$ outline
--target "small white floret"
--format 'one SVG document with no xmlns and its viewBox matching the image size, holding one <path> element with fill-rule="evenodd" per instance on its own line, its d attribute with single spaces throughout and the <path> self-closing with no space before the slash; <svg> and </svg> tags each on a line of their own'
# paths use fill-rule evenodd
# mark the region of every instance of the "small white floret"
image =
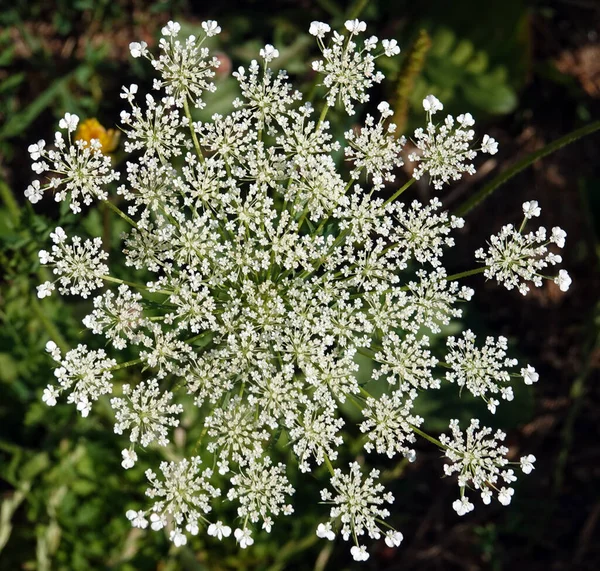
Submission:
<svg viewBox="0 0 600 571">
<path fill-rule="evenodd" d="M 123 459 L 121 464 L 124 469 L 129 469 L 133 467 L 138 458 L 136 453 L 134 450 L 124 449 L 121 452 L 121 454 Z"/>
<path fill-rule="evenodd" d="M 187 542 L 187 538 L 182 532 L 180 529 L 176 529 L 171 531 L 170 535 L 170 539 L 176 547 L 180 547 L 186 544 Z"/>
<path fill-rule="evenodd" d="M 254 543 L 254 539 L 251 536 L 251 530 L 247 528 L 242 529 L 238 528 L 234 531 L 234 535 L 241 548 L 244 549 L 250 546 Z"/>
<path fill-rule="evenodd" d="M 572 281 L 567 271 L 563 269 L 561 269 L 558 276 L 555 278 L 554 282 L 559 286 L 560 290 L 564 292 L 568 291 Z"/>
<path fill-rule="evenodd" d="M 366 546 L 356 546 L 356 545 L 351 548 L 351 552 L 352 556 L 355 561 L 365 561 L 369 559 L 369 554 L 366 549 Z"/>
<path fill-rule="evenodd" d="M 347 20 L 344 25 L 347 30 L 353 34 L 357 34 L 366 31 L 366 24 L 364 21 L 360 21 L 357 19 L 352 20 Z"/>
<path fill-rule="evenodd" d="M 533 470 L 536 459 L 535 455 L 528 455 L 520 458 L 520 464 L 522 471 L 526 474 L 530 474 Z"/>
<path fill-rule="evenodd" d="M 386 534 L 385 541 L 386 545 L 391 548 L 400 546 L 400 545 L 403 540 L 403 535 L 400 531 L 390 530 Z"/>
<path fill-rule="evenodd" d="M 534 217 L 539 217 L 541 213 L 541 209 L 537 201 L 533 200 L 524 202 L 522 206 L 524 215 L 526 219 L 531 219 Z"/>
<path fill-rule="evenodd" d="M 317 528 L 316 533 L 318 537 L 332 541 L 335 539 L 335 534 L 331 527 L 331 522 L 324 523 L 326 524 L 320 523 Z"/>
<path fill-rule="evenodd" d="M 215 537 L 220 540 L 224 537 L 226 538 L 230 536 L 232 531 L 230 527 L 224 524 L 220 520 L 216 522 L 209 525 L 207 531 L 208 535 Z"/>
<path fill-rule="evenodd" d="M 431 113 L 432 115 L 439 111 L 443 109 L 443 105 L 440 100 L 435 97 L 434 95 L 430 94 L 423 101 L 423 107 L 425 111 Z"/>
<path fill-rule="evenodd" d="M 329 32 L 331 28 L 328 24 L 318 21 L 314 21 L 310 24 L 309 33 L 314 36 L 320 38 L 324 37 L 325 34 Z"/>
<path fill-rule="evenodd" d="M 474 510 L 474 506 L 465 495 L 461 498 L 454 501 L 452 505 L 453 509 L 457 512 L 458 515 L 462 516 L 469 512 Z"/>
</svg>

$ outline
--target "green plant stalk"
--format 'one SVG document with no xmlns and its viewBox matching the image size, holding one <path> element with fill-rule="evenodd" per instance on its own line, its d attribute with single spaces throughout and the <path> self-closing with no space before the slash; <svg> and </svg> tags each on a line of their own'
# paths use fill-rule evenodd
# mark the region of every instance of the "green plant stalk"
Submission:
<svg viewBox="0 0 600 571">
<path fill-rule="evenodd" d="M 447 281 L 453 281 L 474 275 L 482 273 L 489 267 L 487 266 L 482 266 L 482 267 L 469 270 L 448 276 L 444 279 Z"/>
<path fill-rule="evenodd" d="M 188 120 L 190 131 L 196 152 L 201 162 L 204 162 L 204 157 L 196 134 L 194 128 L 193 121 L 187 98 L 184 101 L 184 108 L 185 114 Z"/>
<path fill-rule="evenodd" d="M 493 193 L 497 188 L 528 167 L 538 160 L 585 136 L 594 133 L 600 129 L 600 121 L 595 121 L 585 126 L 575 130 L 560 138 L 548 144 L 541 149 L 529 155 L 505 171 L 501 173 L 470 198 L 462 205 L 457 208 L 454 214 L 462 217 Z"/>
<path fill-rule="evenodd" d="M 138 229 L 136 222 L 127 215 L 109 200 L 106 200 L 102 203 L 104 204 L 124 220 L 134 227 Z"/>
<path fill-rule="evenodd" d="M 383 204 L 382 208 L 386 206 L 395 200 L 417 180 L 413 178 L 412 178 L 404 185 L 393 195 L 387 200 Z"/>
</svg>

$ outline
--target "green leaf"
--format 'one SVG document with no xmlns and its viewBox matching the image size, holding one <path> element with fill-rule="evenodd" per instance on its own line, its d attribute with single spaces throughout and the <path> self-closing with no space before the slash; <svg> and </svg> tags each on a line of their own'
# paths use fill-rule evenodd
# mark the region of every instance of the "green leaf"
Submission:
<svg viewBox="0 0 600 571">
<path fill-rule="evenodd" d="M 479 78 L 471 84 L 465 83 L 462 87 L 466 100 L 470 103 L 493 114 L 504 114 L 512 112 L 516 107 L 518 103 L 517 95 L 508 85 L 502 84 L 498 85 L 484 76 Z"/>
</svg>

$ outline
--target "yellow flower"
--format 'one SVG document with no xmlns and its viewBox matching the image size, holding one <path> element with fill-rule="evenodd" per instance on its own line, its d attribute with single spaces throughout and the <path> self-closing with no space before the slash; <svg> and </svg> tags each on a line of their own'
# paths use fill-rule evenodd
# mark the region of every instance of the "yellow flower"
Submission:
<svg viewBox="0 0 600 571">
<path fill-rule="evenodd" d="M 90 118 L 79 124 L 75 136 L 75 140 L 83 140 L 89 143 L 93 139 L 98 139 L 101 144 L 101 150 L 103 154 L 107 155 L 114 151 L 118 144 L 120 134 L 121 133 L 113 129 L 106 129 L 100 124 L 98 120 L 94 118 Z"/>
</svg>

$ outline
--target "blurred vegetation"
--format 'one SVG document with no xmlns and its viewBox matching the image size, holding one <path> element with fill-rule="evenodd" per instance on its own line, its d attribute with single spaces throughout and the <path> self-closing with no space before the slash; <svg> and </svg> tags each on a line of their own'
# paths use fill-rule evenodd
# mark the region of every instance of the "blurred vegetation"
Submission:
<svg viewBox="0 0 600 571">
<path fill-rule="evenodd" d="M 593 105 L 572 76 L 559 72 L 546 60 L 532 62 L 531 17 L 545 12 L 520 0 L 507 0 L 484 6 L 476 0 L 413 2 L 354 2 L 347 6 L 340 0 L 261 2 L 198 4 L 190 1 L 94 0 L 15 0 L 0 11 L 0 355 L 0 569 L 85 571 L 91 569 L 123 570 L 334 569 L 350 568 L 345 546 L 325 545 L 313 535 L 318 506 L 310 507 L 318 489 L 300 489 L 296 497 L 297 517 L 277 523 L 271 536 L 259 536 L 253 548 L 242 552 L 231 542 L 221 544 L 204 535 L 177 551 L 162 534 L 132 529 L 123 512 L 144 502 L 144 462 L 125 473 L 120 466 L 120 440 L 112 434 L 111 413 L 107 406 L 83 421 L 71 406 L 45 407 L 40 397 L 52 374 L 43 346 L 50 337 L 65 348 L 80 341 L 87 304 L 55 296 L 38 301 L 34 287 L 45 279 L 36 257 L 56 225 L 73 226 L 74 218 L 65 208 L 46 200 L 34 208 L 21 197 L 31 177 L 27 146 L 39 138 L 51 139 L 56 121 L 67 111 L 86 117 L 96 117 L 106 128 L 118 123 L 121 84 L 151 85 L 150 69 L 128 55 L 128 42 L 143 39 L 154 45 L 159 30 L 169 18 L 181 21 L 184 33 L 193 33 L 203 19 L 218 19 L 224 32 L 215 46 L 223 61 L 218 94 L 208 100 L 205 115 L 226 111 L 237 90 L 228 70 L 251 60 L 267 40 L 280 48 L 279 64 L 291 73 L 306 93 L 317 88 L 308 64 L 316 52 L 307 28 L 311 20 L 326 20 L 339 27 L 347 17 L 360 15 L 379 37 L 396 37 L 404 52 L 385 65 L 388 79 L 372 99 L 393 102 L 407 131 L 422 121 L 421 100 L 427 92 L 437 95 L 451 112 L 469 111 L 480 121 L 506 125 L 510 134 L 523 120 L 531 103 L 522 97 L 533 77 L 540 77 L 566 92 L 577 115 L 571 129 L 594 116 Z M 503 519 L 475 525 L 472 559 L 493 569 L 502 569 L 502 536 L 519 530 L 525 542 L 524 518 L 536 508 L 517 492 L 516 507 Z M 403 509 L 394 515 L 398 529 L 414 528 L 414 516 L 427 507 L 431 498 L 413 469 L 406 479 L 398 478 L 410 469 L 402 462 L 383 464 L 384 476 Z M 420 403 L 429 418 L 438 417 L 440 424 L 427 429 L 442 430 L 450 417 L 471 415 L 478 405 L 450 390 Z M 534 406 L 531 392 L 524 389 L 496 420 L 497 426 L 509 429 L 530 420 Z M 85 213 L 84 230 L 118 244 L 119 223 L 95 210 Z M 167 456 L 189 449 L 198 427 L 197 414 L 190 406 L 176 437 L 177 447 L 166 451 Z M 582 181 L 582 196 L 592 204 L 588 212 L 598 212 L 599 178 Z M 363 569 L 392 568 L 396 553 L 383 547 Z M 484 314 L 468 316 L 470 326 L 483 333 L 492 327 Z M 597 323 L 593 323 L 589 353 L 596 345 Z M 429 470 L 441 475 L 440 462 L 419 468 Z M 289 454 L 284 442 L 278 442 L 282 455 Z M 566 434 L 564 447 L 571 446 L 572 435 Z M 357 434 L 353 453 L 361 453 Z M 600 221 L 591 214 L 591 228 Z"/>
</svg>

